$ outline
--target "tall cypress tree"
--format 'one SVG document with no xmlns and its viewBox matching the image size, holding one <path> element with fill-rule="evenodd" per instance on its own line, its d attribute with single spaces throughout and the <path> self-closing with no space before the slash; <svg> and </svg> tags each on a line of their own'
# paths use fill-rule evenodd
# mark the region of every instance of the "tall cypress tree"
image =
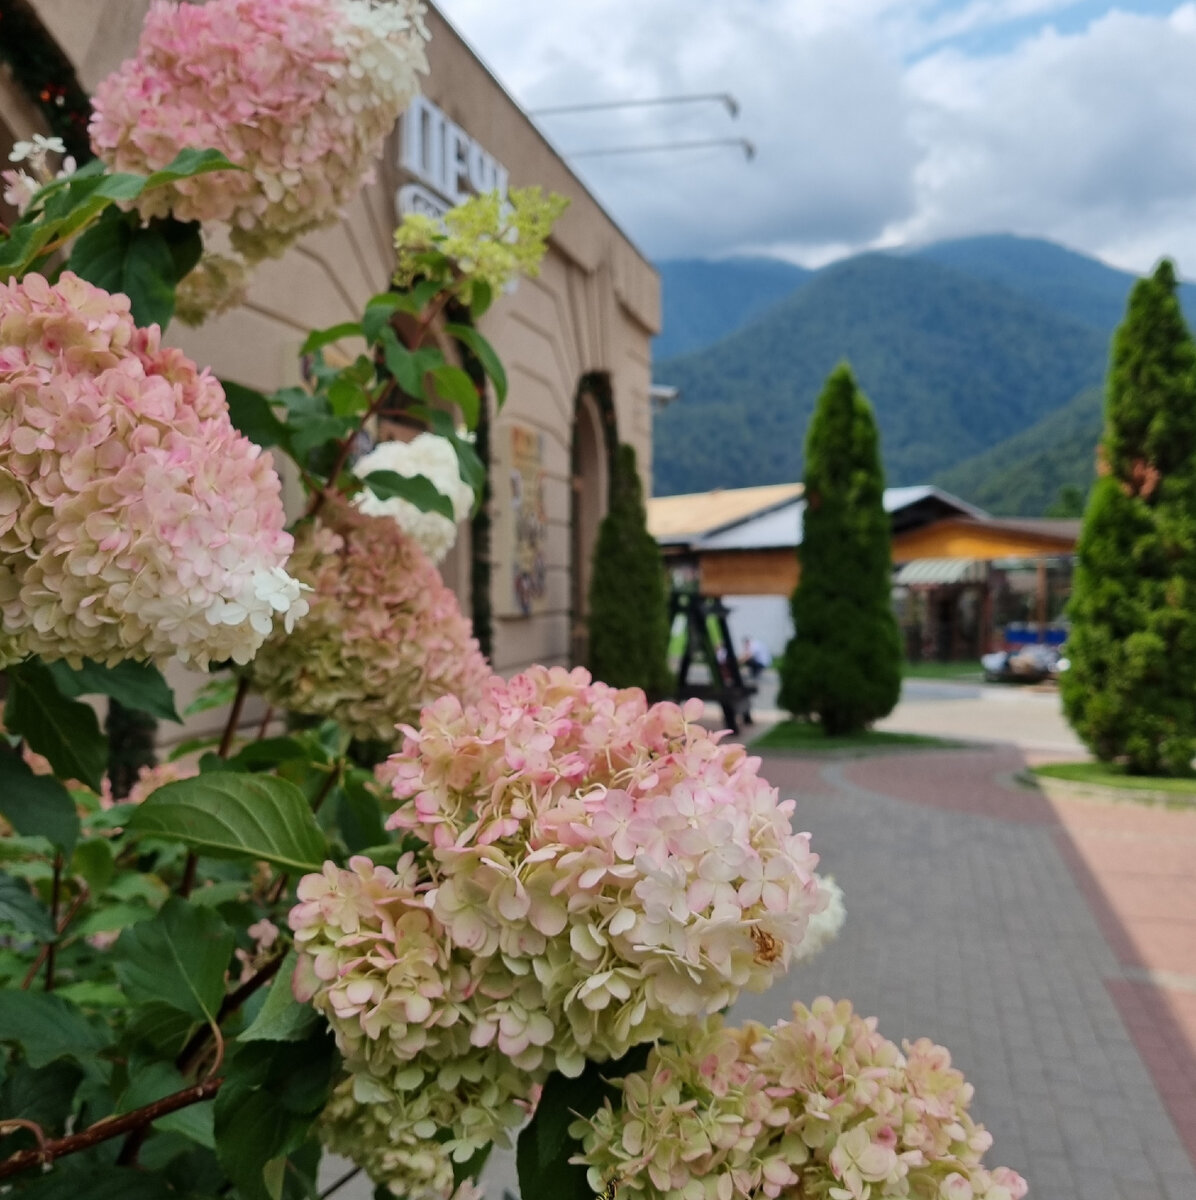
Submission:
<svg viewBox="0 0 1196 1200">
<path fill-rule="evenodd" d="M 610 507 L 600 526 L 593 558 L 589 600 L 589 668 L 594 677 L 616 687 L 640 687 L 653 699 L 665 696 L 670 686 L 667 664 L 668 616 L 665 576 L 658 546 L 647 529 L 645 504 L 634 448 L 623 443 L 618 449 L 612 473 Z"/>
<path fill-rule="evenodd" d="M 805 504 L 803 541 L 799 549 L 801 575 L 791 603 L 795 631 L 781 665 L 780 705 L 797 716 L 817 718 L 829 735 L 857 732 L 891 711 L 901 694 L 901 644 L 891 604 L 891 552 L 889 519 L 883 507 L 884 484 L 878 434 L 870 404 L 859 389 L 848 364 L 841 364 L 827 380 L 808 430 L 805 451 Z"/>
<path fill-rule="evenodd" d="M 1164 260 L 1151 278 L 1138 281 L 1131 294 L 1125 319 L 1115 334 L 1106 389 L 1105 429 L 1098 458 L 1098 477 L 1085 516 L 1069 613 L 1072 627 L 1068 642 L 1069 670 L 1063 675 L 1061 691 L 1067 718 L 1094 754 L 1103 761 L 1124 761 L 1129 771 L 1140 774 L 1188 773 L 1196 748 L 1196 348 L 1179 306 L 1173 265 Z"/>
</svg>

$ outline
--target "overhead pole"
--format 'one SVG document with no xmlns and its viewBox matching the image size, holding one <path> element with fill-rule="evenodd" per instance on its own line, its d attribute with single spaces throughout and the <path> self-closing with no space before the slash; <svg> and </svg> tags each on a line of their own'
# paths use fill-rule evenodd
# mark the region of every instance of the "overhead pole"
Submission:
<svg viewBox="0 0 1196 1200">
<path fill-rule="evenodd" d="M 727 146 L 734 146 L 742 149 L 748 162 L 755 158 L 756 148 L 753 142 L 746 138 L 719 138 L 715 139 L 685 140 L 671 142 L 595 148 L 563 152 L 565 157 L 569 159 L 627 154 L 648 153 Z"/>
<path fill-rule="evenodd" d="M 738 117 L 740 109 L 737 99 L 728 91 L 635 99 L 586 102 L 550 106 L 529 110 L 529 115 L 535 117 L 591 111 L 676 104 L 711 102 L 721 103 L 733 119 Z"/>
</svg>

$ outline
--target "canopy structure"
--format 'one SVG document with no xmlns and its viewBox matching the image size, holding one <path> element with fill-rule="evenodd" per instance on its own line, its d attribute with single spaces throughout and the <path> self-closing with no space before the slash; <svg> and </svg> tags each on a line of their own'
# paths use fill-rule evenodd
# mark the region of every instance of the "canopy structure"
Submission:
<svg viewBox="0 0 1196 1200">
<path fill-rule="evenodd" d="M 900 586 L 915 587 L 958 585 L 970 583 L 983 583 L 986 576 L 986 564 L 981 560 L 960 558 L 927 558 L 911 560 L 899 567 L 894 577 L 894 583 Z"/>
</svg>

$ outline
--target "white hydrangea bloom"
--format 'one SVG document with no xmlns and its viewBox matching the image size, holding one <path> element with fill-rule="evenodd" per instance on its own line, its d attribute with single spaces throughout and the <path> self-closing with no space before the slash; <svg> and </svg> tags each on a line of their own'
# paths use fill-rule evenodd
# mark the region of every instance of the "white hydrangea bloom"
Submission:
<svg viewBox="0 0 1196 1200">
<path fill-rule="evenodd" d="M 839 935 L 845 922 L 846 912 L 843 893 L 833 876 L 819 876 L 819 892 L 826 897 L 826 907 L 810 918 L 805 937 L 796 950 L 795 961 L 804 962 L 815 956 Z"/>
<path fill-rule="evenodd" d="M 355 504 L 367 515 L 392 517 L 408 535 L 418 542 L 433 563 L 439 564 L 456 542 L 457 525 L 469 515 L 475 497 L 472 488 L 461 479 L 456 453 L 447 440 L 431 433 L 420 433 L 411 442 L 384 441 L 357 461 L 352 470 L 362 480 L 375 471 L 392 471 L 405 477 L 424 476 L 452 502 L 454 517 L 452 521 L 439 513 L 422 511 L 402 498 L 380 499 L 366 487 L 355 499 Z"/>
</svg>

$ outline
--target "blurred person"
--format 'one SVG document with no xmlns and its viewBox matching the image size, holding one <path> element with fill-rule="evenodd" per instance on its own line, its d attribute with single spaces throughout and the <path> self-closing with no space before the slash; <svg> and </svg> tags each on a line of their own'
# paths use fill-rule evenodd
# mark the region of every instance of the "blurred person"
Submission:
<svg viewBox="0 0 1196 1200">
<path fill-rule="evenodd" d="M 740 658 L 740 665 L 746 667 L 750 674 L 753 681 L 758 680 L 763 671 L 770 666 L 772 657 L 767 647 L 759 639 L 749 636 L 743 638 L 743 652 Z"/>
</svg>

